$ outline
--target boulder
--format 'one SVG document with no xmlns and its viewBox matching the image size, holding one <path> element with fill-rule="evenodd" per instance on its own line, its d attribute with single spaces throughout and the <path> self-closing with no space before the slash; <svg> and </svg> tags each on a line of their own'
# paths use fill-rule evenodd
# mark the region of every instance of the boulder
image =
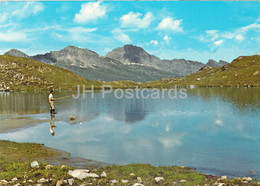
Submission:
<svg viewBox="0 0 260 186">
<path fill-rule="evenodd" d="M 45 183 L 49 181 L 50 180 L 44 179 L 46 178 L 42 178 L 37 182 L 44 183 Z"/>
<path fill-rule="evenodd" d="M 121 182 L 124 183 L 128 183 L 130 181 L 122 179 Z"/>
<path fill-rule="evenodd" d="M 52 165 L 48 165 L 45 167 L 47 171 L 48 170 L 49 170 L 53 168 L 53 166 Z"/>
<path fill-rule="evenodd" d="M 243 176 L 242 181 L 248 181 L 248 182 L 252 181 L 252 178 L 250 177 L 244 177 Z"/>
<path fill-rule="evenodd" d="M 138 183 L 136 183 L 131 186 L 143 186 L 145 185 Z"/>
<path fill-rule="evenodd" d="M 88 177 L 96 178 L 100 177 L 96 174 L 94 173 L 87 173 L 90 171 L 86 169 L 78 169 L 74 170 L 73 171 L 71 170 L 67 173 L 74 178 L 80 179 L 81 180 Z"/>
<path fill-rule="evenodd" d="M 119 182 L 116 180 L 113 180 L 109 181 L 113 184 L 115 184 Z"/>
<path fill-rule="evenodd" d="M 14 182 L 18 181 L 19 180 L 15 177 L 16 178 L 12 178 L 11 181 Z"/>
<path fill-rule="evenodd" d="M 107 177 L 107 174 L 103 171 L 101 175 L 101 177 Z"/>
<path fill-rule="evenodd" d="M 165 178 L 161 177 L 156 177 L 155 180 L 157 182 L 159 182 Z"/>
<path fill-rule="evenodd" d="M 32 161 L 34 162 L 31 162 L 30 166 L 31 164 L 31 168 L 39 168 L 40 167 L 38 162 L 36 161 Z"/>
<path fill-rule="evenodd" d="M 70 179 L 68 179 L 68 183 L 69 185 L 73 185 L 74 181 L 74 179 L 72 178 Z"/>
</svg>

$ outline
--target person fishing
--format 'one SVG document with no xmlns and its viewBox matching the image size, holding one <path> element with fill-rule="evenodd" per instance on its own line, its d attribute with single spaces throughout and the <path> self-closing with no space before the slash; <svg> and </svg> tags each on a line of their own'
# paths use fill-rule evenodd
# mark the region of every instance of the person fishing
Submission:
<svg viewBox="0 0 260 186">
<path fill-rule="evenodd" d="M 53 92 L 55 91 L 51 90 L 49 96 L 50 110 L 50 114 L 53 115 L 51 114 L 56 114 L 54 105 L 54 101 L 57 99 L 53 98 Z"/>
</svg>

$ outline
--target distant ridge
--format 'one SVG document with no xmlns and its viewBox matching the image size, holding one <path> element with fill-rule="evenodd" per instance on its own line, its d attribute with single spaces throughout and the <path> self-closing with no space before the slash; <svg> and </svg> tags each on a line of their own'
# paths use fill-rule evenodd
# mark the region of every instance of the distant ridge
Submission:
<svg viewBox="0 0 260 186">
<path fill-rule="evenodd" d="M 200 69 L 206 64 L 200 62 L 182 59 L 164 60 L 150 54 L 140 47 L 132 45 L 127 45 L 114 49 L 105 56 L 101 56 L 95 52 L 88 49 L 73 46 L 69 46 L 59 51 L 52 51 L 48 53 L 29 56 L 19 50 L 13 49 L 4 54 L 7 55 L 30 58 L 38 61 L 68 69 L 78 74 L 87 79 L 105 81 L 113 81 L 126 80 L 143 82 L 146 81 L 155 81 L 163 78 L 178 77 L 183 77 L 198 71 Z M 212 60 L 207 63 L 208 66 L 217 67 L 225 64 L 228 62 L 221 61 L 218 63 Z"/>
</svg>

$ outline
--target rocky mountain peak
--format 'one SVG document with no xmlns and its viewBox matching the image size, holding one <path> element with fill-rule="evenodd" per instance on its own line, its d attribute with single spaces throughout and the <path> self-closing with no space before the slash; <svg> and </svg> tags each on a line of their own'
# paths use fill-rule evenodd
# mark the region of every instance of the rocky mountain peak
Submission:
<svg viewBox="0 0 260 186">
<path fill-rule="evenodd" d="M 113 50 L 106 55 L 106 57 L 108 57 L 122 62 L 126 64 L 132 63 L 141 64 L 145 64 L 147 65 L 153 63 L 151 62 L 159 61 L 160 59 L 147 53 L 143 48 L 137 46 L 131 45 L 125 45 L 122 47 L 120 47 Z"/>
<path fill-rule="evenodd" d="M 19 50 L 15 49 L 12 49 L 10 50 L 3 55 L 8 55 L 18 57 L 28 57 L 26 58 L 30 57 L 28 55 L 24 53 Z"/>
<path fill-rule="evenodd" d="M 97 53 L 88 49 L 86 49 L 79 47 L 68 45 L 70 46 L 68 46 L 63 49 L 59 51 L 56 51 L 56 53 L 63 53 L 72 55 L 74 54 L 78 55 L 79 54 L 86 53 L 91 54 L 98 55 Z"/>
</svg>

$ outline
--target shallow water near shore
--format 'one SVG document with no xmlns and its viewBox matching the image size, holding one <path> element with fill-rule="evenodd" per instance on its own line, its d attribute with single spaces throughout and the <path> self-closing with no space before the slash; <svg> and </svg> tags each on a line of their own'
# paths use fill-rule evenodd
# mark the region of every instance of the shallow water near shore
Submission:
<svg viewBox="0 0 260 186">
<path fill-rule="evenodd" d="M 147 163 L 154 165 L 182 165 L 192 167 L 206 174 L 225 175 L 237 177 L 248 176 L 260 179 L 260 92 L 260 88 L 196 88 L 188 90 L 188 97 L 184 99 L 172 99 L 168 97 L 157 99 L 129 99 L 125 98 L 116 99 L 113 93 L 106 95 L 106 99 L 102 99 L 101 93 L 96 92 L 93 100 L 89 94 L 79 99 L 66 98 L 57 100 L 56 107 L 58 114 L 52 120 L 48 111 L 48 93 L 41 92 L 27 93 L 0 93 L 0 139 L 22 142 L 31 142 L 42 143 L 50 147 L 70 152 L 73 157 L 80 157 L 112 164 Z M 55 97 L 60 97 L 71 95 L 76 92 L 55 92 Z M 53 137 L 50 132 L 50 124 L 56 126 Z M 69 116 L 76 116 L 76 121 L 70 121 Z M 12 127 L 8 128 L 8 124 L 12 123 Z"/>
</svg>

